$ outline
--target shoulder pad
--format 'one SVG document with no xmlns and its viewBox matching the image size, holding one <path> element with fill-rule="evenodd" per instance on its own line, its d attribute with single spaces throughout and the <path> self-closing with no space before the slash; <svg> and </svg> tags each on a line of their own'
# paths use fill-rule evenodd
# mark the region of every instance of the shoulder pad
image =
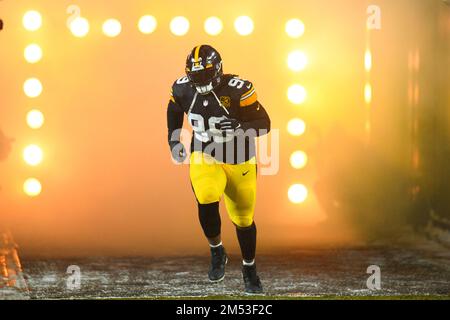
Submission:
<svg viewBox="0 0 450 320">
<path fill-rule="evenodd" d="M 253 104 L 257 101 L 257 94 L 255 89 L 253 83 L 247 80 L 239 78 L 238 76 L 231 76 L 228 81 L 228 86 L 236 90 L 240 100 L 240 106 L 243 107 L 249 106 Z"/>
<path fill-rule="evenodd" d="M 171 91 L 171 100 L 178 103 L 181 98 L 188 92 L 192 90 L 190 82 L 187 76 L 183 76 L 175 81 L 172 86 Z"/>
</svg>

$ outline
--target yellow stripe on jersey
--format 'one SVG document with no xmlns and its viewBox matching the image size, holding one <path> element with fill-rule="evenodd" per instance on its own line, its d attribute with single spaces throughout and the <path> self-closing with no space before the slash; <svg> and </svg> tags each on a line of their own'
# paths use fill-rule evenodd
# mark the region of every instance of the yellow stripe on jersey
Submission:
<svg viewBox="0 0 450 320">
<path fill-rule="evenodd" d="M 245 94 L 242 95 L 240 100 L 242 100 L 240 101 L 244 100 L 249 97 L 256 92 L 255 91 L 253 88 L 252 90 L 251 90 Z"/>
<path fill-rule="evenodd" d="M 241 96 L 240 102 L 240 106 L 243 107 L 249 106 L 253 104 L 257 101 L 257 94 L 254 88 L 252 86 L 252 89 L 248 92 L 245 94 Z"/>
<path fill-rule="evenodd" d="M 170 94 L 170 100 L 175 103 L 175 100 L 173 94 L 173 89 L 171 89 Z"/>
<path fill-rule="evenodd" d="M 254 89 L 253 84 L 250 84 L 250 87 L 248 91 L 241 96 L 243 97 L 247 95 L 253 91 Z"/>
</svg>

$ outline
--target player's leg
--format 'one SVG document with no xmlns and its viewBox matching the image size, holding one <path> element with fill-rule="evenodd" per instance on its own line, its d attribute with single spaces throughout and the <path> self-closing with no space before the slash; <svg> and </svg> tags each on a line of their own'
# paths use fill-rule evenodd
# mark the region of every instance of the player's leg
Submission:
<svg viewBox="0 0 450 320">
<path fill-rule="evenodd" d="M 256 271 L 255 257 L 256 253 L 256 243 L 257 235 L 256 226 L 253 220 L 256 196 L 256 180 L 257 170 L 255 160 L 253 159 L 245 163 L 236 165 L 224 165 L 224 169 L 227 176 L 227 185 L 225 189 L 225 202 L 229 216 L 236 227 L 236 231 L 243 259 L 243 273 L 246 290 L 247 293 L 262 293 L 262 287 Z"/>
<path fill-rule="evenodd" d="M 198 214 L 201 226 L 210 246 L 211 252 L 211 264 L 208 276 L 211 281 L 219 281 L 224 278 L 225 266 L 227 259 L 226 253 L 221 240 L 221 222 L 219 210 L 219 202 L 225 188 L 226 182 L 226 177 L 222 167 L 218 164 L 209 156 L 199 152 L 195 152 L 191 154 L 190 163 L 190 176 L 191 182 L 198 204 Z"/>
<path fill-rule="evenodd" d="M 193 190 L 198 203 L 199 215 L 199 220 L 205 235 L 212 246 L 219 244 L 221 240 L 220 235 L 221 223 L 219 211 L 219 202 L 226 185 L 226 177 L 223 168 L 211 156 L 198 152 L 192 152 L 190 159 L 190 178 Z"/>
<path fill-rule="evenodd" d="M 256 246 L 256 228 L 253 220 L 256 196 L 256 164 L 247 162 L 236 165 L 231 165 L 225 164 L 224 168 L 227 178 L 227 184 L 225 190 L 225 202 L 229 217 L 235 225 L 238 238 L 241 248 L 243 258 L 246 263 L 250 263 L 254 261 Z"/>
</svg>

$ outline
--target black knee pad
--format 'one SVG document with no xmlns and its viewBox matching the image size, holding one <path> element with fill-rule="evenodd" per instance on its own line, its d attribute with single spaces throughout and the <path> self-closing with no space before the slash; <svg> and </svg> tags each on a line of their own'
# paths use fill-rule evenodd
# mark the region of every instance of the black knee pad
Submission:
<svg viewBox="0 0 450 320">
<path fill-rule="evenodd" d="M 198 204 L 199 219 L 203 230 L 206 237 L 211 238 L 217 237 L 221 231 L 221 220 L 219 212 L 219 202 L 215 202 L 210 204 Z"/>
</svg>

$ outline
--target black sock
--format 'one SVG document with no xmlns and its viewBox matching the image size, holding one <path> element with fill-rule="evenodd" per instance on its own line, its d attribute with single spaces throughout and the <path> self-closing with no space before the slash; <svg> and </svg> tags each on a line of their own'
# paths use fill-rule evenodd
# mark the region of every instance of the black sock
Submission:
<svg viewBox="0 0 450 320">
<path fill-rule="evenodd" d="M 213 238 L 219 236 L 221 231 L 221 220 L 219 212 L 219 201 L 211 204 L 198 204 L 198 210 L 200 223 L 204 232 L 205 236 L 208 238 Z"/>
<path fill-rule="evenodd" d="M 242 256 L 245 261 L 251 261 L 255 259 L 256 249 L 256 238 L 257 232 L 255 223 L 252 223 L 252 225 L 244 228 L 236 226 L 236 231 L 241 250 Z"/>
</svg>

